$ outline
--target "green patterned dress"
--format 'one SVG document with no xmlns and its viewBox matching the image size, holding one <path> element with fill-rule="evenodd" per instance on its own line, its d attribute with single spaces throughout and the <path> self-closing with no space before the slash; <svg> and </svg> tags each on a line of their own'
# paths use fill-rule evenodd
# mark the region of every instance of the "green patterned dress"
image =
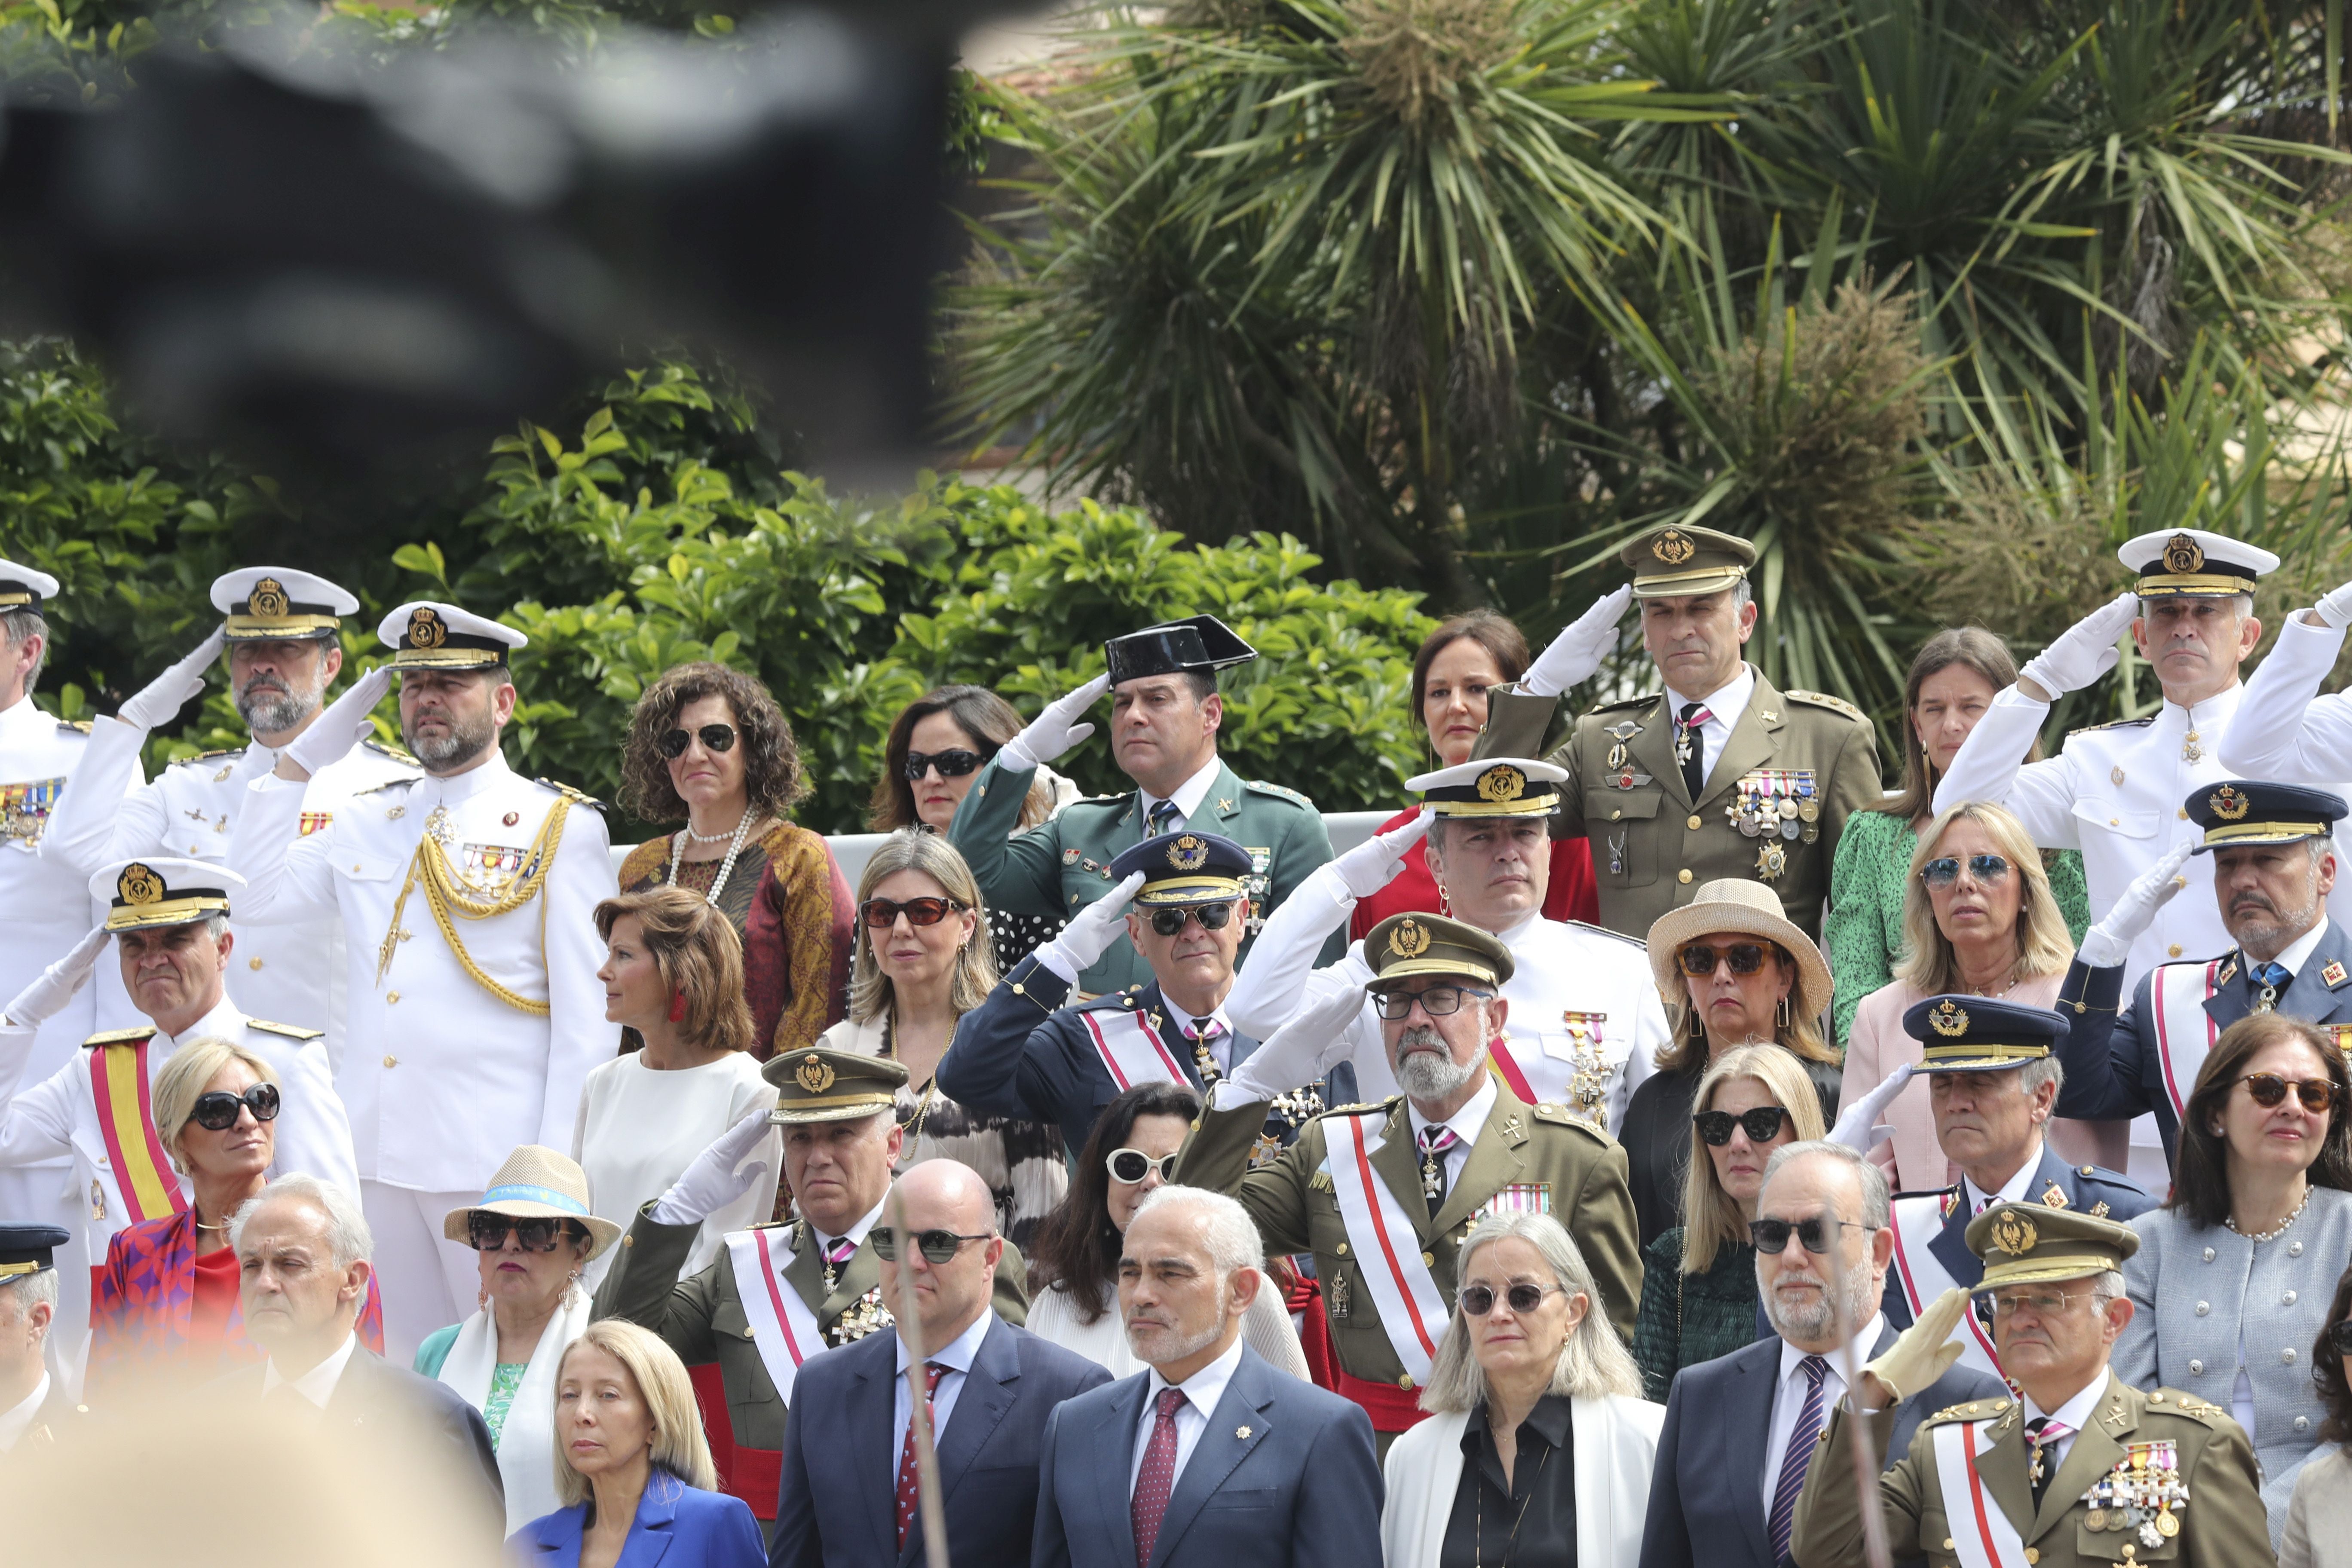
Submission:
<svg viewBox="0 0 2352 1568">
<path fill-rule="evenodd" d="M 1692 1277 L 1682 1273 L 1684 1227 L 1677 1226 L 1663 1232 L 1644 1250 L 1644 1276 L 1633 1346 L 1648 1400 L 1664 1404 L 1674 1377 L 1682 1368 L 1732 1353 L 1757 1340 L 1759 1300 L 1753 1245 L 1744 1242 L 1719 1247 L 1710 1268 Z"/>
</svg>

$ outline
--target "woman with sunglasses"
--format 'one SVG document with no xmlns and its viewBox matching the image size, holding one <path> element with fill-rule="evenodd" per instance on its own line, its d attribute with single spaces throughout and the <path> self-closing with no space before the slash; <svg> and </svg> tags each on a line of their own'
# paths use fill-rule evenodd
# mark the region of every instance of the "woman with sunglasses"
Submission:
<svg viewBox="0 0 2352 1568">
<path fill-rule="evenodd" d="M 817 1042 L 824 1047 L 895 1059 L 908 1069 L 907 1082 L 897 1090 L 898 1121 L 905 1131 L 898 1171 L 946 1153 L 976 1170 L 995 1194 L 1000 1232 L 1024 1252 L 1032 1232 L 1066 1194 L 1069 1180 L 1057 1130 L 1048 1124 L 974 1110 L 943 1095 L 935 1079 L 961 1017 L 985 999 L 998 980 L 986 934 L 989 915 L 967 863 L 945 836 L 915 827 L 894 832 L 875 850 L 861 874 L 857 901 L 859 922 L 845 1017 Z"/>
<path fill-rule="evenodd" d="M 1931 840 L 1932 795 L 1952 760 L 2000 691 L 2017 681 L 2017 666 L 1999 637 L 1977 626 L 1940 631 L 1921 647 L 1911 666 L 1906 684 L 1902 787 L 1881 805 L 1854 812 L 1839 838 L 1822 941 L 1835 977 L 1832 1038 L 1848 1042 L 1862 1000 L 1893 983 L 1908 943 L 1908 898 L 1916 884 L 1916 857 L 1923 837 Z M 2082 859 L 2076 851 L 2030 852 L 2045 868 L 2047 887 L 2065 923 L 2070 951 L 2080 940 L 2090 921 Z M 2038 742 L 2027 758 L 2040 757 Z"/>
<path fill-rule="evenodd" d="M 791 728 L 766 687 L 749 676 L 718 663 L 699 662 L 675 667 L 647 687 L 635 706 L 624 743 L 619 801 L 644 822 L 684 822 L 679 830 L 639 845 L 623 862 L 617 879 L 624 893 L 672 884 L 698 894 L 724 913 L 742 941 L 745 995 L 752 1016 L 754 1060 L 807 1047 L 841 1016 L 841 999 L 848 982 L 853 920 L 850 889 L 823 836 L 789 822 L 789 813 L 808 793 Z"/>
<path fill-rule="evenodd" d="M 1459 1291 L 1418 1403 L 1433 1415 L 1397 1437 L 1385 1458 L 1381 1533 L 1385 1568 L 1453 1568 L 1457 1563 L 1571 1564 L 1585 1568 L 1633 1568 L 1641 1554 L 1654 1462 L 1665 1412 L 1640 1397 L 1640 1373 L 1599 1306 L 1599 1290 L 1568 1229 L 1549 1214 L 1521 1210 L 1488 1215 L 1476 1223 L 1461 1244 Z"/>
<path fill-rule="evenodd" d="M 1999 804 L 1962 803 L 1938 815 L 1916 838 L 1902 909 L 1902 945 L 1893 981 L 1865 996 L 1851 1015 L 1840 1102 L 1851 1106 L 1922 1057 L 1922 1045 L 1902 1025 L 1906 1011 L 1927 997 L 1950 994 L 1981 995 L 2040 1008 L 2053 1008 L 2074 955 L 2074 937 L 2042 856 L 2019 819 Z M 1919 1192 L 1949 1187 L 1959 1175 L 1939 1147 L 1927 1081 L 1922 1077 L 1906 1083 L 1874 1118 L 1895 1129 L 1892 1137 L 1868 1152 L 1898 1191 Z M 2094 1121 L 2053 1117 L 2043 1130 L 2050 1147 L 2067 1163 L 2122 1172 L 2130 1155 L 2128 1121 Z"/>
<path fill-rule="evenodd" d="M 1122 1237 L 1144 1197 L 1171 1180 L 1178 1154 L 1200 1107 L 1200 1098 L 1185 1085 L 1158 1082 L 1139 1084 L 1119 1093 L 1103 1109 L 1079 1154 L 1066 1198 L 1035 1228 L 1034 1248 L 1029 1249 L 1027 1331 L 1104 1366 L 1118 1379 L 1140 1370 L 1123 1330 L 1117 1287 Z M 1244 1339 L 1267 1363 L 1307 1381 L 1309 1370 L 1296 1329 L 1277 1290 L 1261 1289 L 1244 1316 Z"/>
<path fill-rule="evenodd" d="M 1835 1056 L 1820 1033 L 1819 1021 L 1829 1005 L 1832 980 L 1818 948 L 1783 912 L 1779 894 L 1764 882 L 1726 878 L 1701 885 L 1692 901 L 1660 917 L 1648 933 L 1647 954 L 1658 992 L 1665 1001 L 1672 1042 L 1656 1055 L 1657 1071 L 1634 1089 L 1620 1136 L 1629 1159 L 1629 1181 L 1644 1248 L 1682 1220 L 1682 1198 L 1692 1152 L 1691 1121 L 1697 1088 L 1714 1059 L 1742 1045 L 1770 1044 L 1789 1051 L 1815 1089 L 1823 1122 L 1833 1119 L 1839 1073 Z"/>
<path fill-rule="evenodd" d="M 591 1300 L 580 1285 L 584 1268 L 620 1237 L 620 1227 L 591 1212 L 587 1177 L 577 1163 L 551 1149 L 528 1144 L 515 1150 L 496 1173 L 480 1204 L 449 1211 L 445 1217 L 445 1237 L 477 1250 L 481 1283 L 478 1311 L 464 1321 L 428 1335 L 415 1356 L 415 1371 L 446 1384 L 479 1411 L 490 1434 L 504 1484 L 508 1533 L 557 1510 L 555 1446 L 556 1383 L 565 1351 L 591 1324 Z"/>
<path fill-rule="evenodd" d="M 172 1168 L 184 1178 L 190 1202 L 183 1211 L 131 1226 L 114 1235 L 93 1287 L 88 1385 L 95 1403 L 134 1371 L 151 1372 L 170 1362 L 200 1377 L 264 1359 L 244 1332 L 237 1262 L 227 1236 L 229 1220 L 243 1204 L 262 1193 L 272 1164 L 281 1089 L 269 1064 L 256 1052 L 217 1037 L 200 1037 L 181 1045 L 157 1074 L 151 1096 L 154 1124 Z M 361 1342 L 381 1354 L 383 1341 L 381 1303 L 372 1279 L 358 1327 Z"/>
<path fill-rule="evenodd" d="M 979 771 L 1024 724 L 1011 705 L 985 687 L 952 684 L 934 689 L 910 704 L 895 719 L 886 740 L 884 763 L 868 808 L 868 829 L 885 833 L 919 825 L 945 836 L 962 800 L 977 780 Z M 996 910 L 990 919 L 992 944 L 1000 973 L 1060 931 L 1060 919 Z M 1045 821 L 1083 794 L 1073 782 L 1040 765 L 1013 830 L 1017 835 Z"/>
<path fill-rule="evenodd" d="M 2311 1378 L 2326 1415 L 2316 1434 L 2326 1448 L 2307 1459 L 2297 1478 L 2278 1550 L 2279 1568 L 2352 1568 L 2352 1268 L 2338 1279 L 2324 1325 L 2314 1345 Z"/>
<path fill-rule="evenodd" d="M 2221 1032 L 2200 1071 L 2182 1113 L 2173 1197 L 2130 1222 L 2141 1243 L 2123 1269 L 2135 1313 L 2114 1346 L 2114 1373 L 2133 1386 L 2176 1388 L 2231 1412 L 2251 1439 L 2261 1466 L 2272 1542 L 2278 1544 L 2300 1470 L 2319 1443 L 2329 1415 L 2306 1358 L 2331 1319 L 2331 1300 L 2352 1246 L 2352 1079 L 2331 1031 L 2273 1010 L 2247 1016 Z"/>
<path fill-rule="evenodd" d="M 1741 1046 L 1711 1062 L 1696 1089 L 1683 1205 L 1684 1223 L 1663 1233 L 1645 1248 L 1643 1282 L 1633 1346 L 1648 1399 L 1663 1404 L 1680 1369 L 1730 1353 L 1757 1340 L 1759 1303 L 1750 1226 L 1756 1218 L 1765 1167 L 1777 1147 L 1823 1136 L 1818 1095 L 1796 1056 L 1776 1046 Z"/>
</svg>

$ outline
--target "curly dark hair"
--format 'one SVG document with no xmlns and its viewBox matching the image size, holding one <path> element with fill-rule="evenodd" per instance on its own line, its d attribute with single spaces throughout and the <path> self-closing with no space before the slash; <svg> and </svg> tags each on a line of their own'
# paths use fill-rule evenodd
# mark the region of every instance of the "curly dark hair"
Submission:
<svg viewBox="0 0 2352 1568">
<path fill-rule="evenodd" d="M 1091 1326 L 1106 1314 L 1101 1288 L 1116 1279 L 1122 1239 L 1108 1216 L 1107 1155 L 1124 1145 L 1137 1120 L 1147 1115 L 1172 1116 L 1190 1122 L 1200 1113 L 1200 1098 L 1187 1087 L 1165 1081 L 1135 1085 L 1115 1097 L 1099 1114 L 1077 1159 L 1065 1200 L 1041 1221 L 1031 1239 L 1028 1292 L 1033 1302 L 1049 1285 L 1063 1284 L 1079 1322 Z"/>
<path fill-rule="evenodd" d="M 701 661 L 674 667 L 646 689 L 634 710 L 624 742 L 619 795 L 622 807 L 646 823 L 687 820 L 688 809 L 673 784 L 656 739 L 676 726 L 676 716 L 688 705 L 705 697 L 719 697 L 730 707 L 745 757 L 745 782 L 751 809 L 781 820 L 809 794 L 791 726 L 766 687 L 754 677 L 714 662 Z"/>
<path fill-rule="evenodd" d="M 2352 1386 L 2348 1386 L 2342 1356 L 2329 1344 L 2331 1330 L 2352 1314 L 2352 1268 L 2348 1268 L 2338 1281 L 2329 1313 L 2313 1348 L 2313 1377 L 2326 1415 L 2315 1439 L 2320 1443 L 2343 1443 L 2352 1439 Z"/>
<path fill-rule="evenodd" d="M 2227 1143 L 2213 1128 L 2253 1057 L 2272 1044 L 2291 1040 L 2306 1046 L 2321 1064 L 2336 1094 L 2318 1154 L 2305 1174 L 2310 1186 L 2352 1191 L 2352 1120 L 2347 1120 L 2347 1098 L 2352 1096 L 2352 1079 L 2344 1055 L 2321 1027 L 2277 1012 L 2257 1012 L 2221 1030 L 2200 1072 L 2179 1123 L 2174 1191 L 2168 1207 L 2186 1215 L 2200 1229 L 2221 1225 L 2231 1212 L 2227 1173 Z"/>
</svg>

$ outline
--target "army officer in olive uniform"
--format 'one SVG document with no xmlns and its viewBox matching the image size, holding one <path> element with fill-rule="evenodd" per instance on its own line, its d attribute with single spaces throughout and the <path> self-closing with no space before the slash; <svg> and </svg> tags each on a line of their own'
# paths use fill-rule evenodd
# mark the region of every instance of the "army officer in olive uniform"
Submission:
<svg viewBox="0 0 2352 1568">
<path fill-rule="evenodd" d="M 1967 1244 L 1987 1265 L 1975 1292 L 1991 1295 L 2001 1364 L 2021 1394 L 1949 1406 L 1921 1423 L 1905 1457 L 1885 1472 L 1878 1490 L 1890 1556 L 1947 1565 L 2050 1568 L 2147 1563 L 2238 1568 L 2273 1561 L 2256 1463 L 2245 1435 L 2224 1409 L 2172 1389 L 2137 1390 L 2116 1379 L 2108 1364 L 2115 1342 L 2134 1313 L 2119 1268 L 2139 1245 L 2136 1233 L 2116 1221 L 2034 1203 L 1998 1203 L 1969 1224 Z M 1863 1519 L 1850 1449 L 1848 1401 L 1843 1401 L 1818 1437 L 1832 1462 L 1811 1465 L 1795 1512 L 1791 1556 L 1801 1568 L 1859 1568 L 1864 1561 Z M 1954 1289 L 1864 1369 L 1859 1386 L 1871 1446 L 1882 1464 L 1896 1401 L 1932 1382 L 1960 1351 L 1951 1337 L 1967 1308 L 1967 1295 Z"/>
<path fill-rule="evenodd" d="M 1248 939 L 1307 874 L 1331 859 L 1330 842 L 1320 816 L 1307 797 L 1276 784 L 1244 780 L 1220 760 L 1217 742 L 1223 710 L 1215 672 L 1255 658 L 1254 649 L 1212 616 L 1153 626 L 1105 642 L 1108 673 L 1054 702 L 991 759 L 960 805 L 948 831 L 992 908 L 1065 920 L 1113 890 L 1112 862 L 1143 839 L 1188 829 L 1238 842 L 1250 856 Z M 1112 692 L 1111 742 L 1118 767 L 1139 786 L 1134 791 L 1076 802 L 1029 831 L 1011 837 L 1037 767 L 1055 761 L 1094 731 L 1081 717 L 1107 689 Z M 1094 996 L 1152 982 L 1152 972 L 1122 934 L 1079 975 L 1078 989 Z M 1328 942 L 1318 963 L 1335 962 L 1345 946 L 1343 931 Z"/>
<path fill-rule="evenodd" d="M 1379 1105 L 1344 1107 L 1310 1122 L 1288 1149 L 1260 1169 L 1246 1168 L 1265 1114 L 1264 1104 L 1220 1083 L 1181 1158 L 1176 1181 L 1230 1191 L 1254 1216 L 1269 1253 L 1313 1252 L 1339 1374 L 1338 1391 L 1365 1405 L 1383 1445 L 1421 1418 L 1417 1399 L 1454 1301 L 1457 1247 L 1478 1217 L 1521 1209 L 1554 1214 L 1577 1239 L 1600 1290 L 1600 1307 L 1621 1333 L 1630 1335 L 1642 1280 L 1624 1150 L 1557 1104 L 1525 1105 L 1487 1070 L 1488 1043 L 1504 1033 L 1507 1005 L 1498 992 L 1514 972 L 1511 951 L 1492 933 L 1439 916 L 1406 913 L 1377 924 L 1361 943 L 1388 1059 L 1403 1093 Z M 1300 1026 L 1328 1027 L 1309 1011 Z"/>
<path fill-rule="evenodd" d="M 1555 833 L 1590 837 L 1602 925 L 1637 938 L 1707 881 L 1732 877 L 1759 879 L 1778 892 L 1788 918 L 1816 940 L 1838 837 L 1850 813 L 1880 801 L 1882 779 L 1872 725 L 1850 702 L 1818 692 L 1780 689 L 1740 656 L 1758 619 L 1747 574 L 1756 552 L 1747 541 L 1697 527 L 1664 527 L 1632 542 L 1620 552 L 1634 579 L 1562 631 L 1514 689 L 1489 691 L 1489 719 L 1475 756 L 1537 756 L 1559 694 L 1590 678 L 1617 645 L 1617 625 L 1629 599 L 1640 601 L 1643 639 L 1666 689 L 1598 706 L 1576 721 L 1568 740 L 1549 758 L 1570 773 Z"/>
</svg>

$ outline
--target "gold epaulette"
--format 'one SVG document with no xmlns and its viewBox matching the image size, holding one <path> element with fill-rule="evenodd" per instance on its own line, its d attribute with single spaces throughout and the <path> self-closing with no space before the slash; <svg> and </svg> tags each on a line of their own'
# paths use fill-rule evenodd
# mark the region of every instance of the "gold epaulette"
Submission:
<svg viewBox="0 0 2352 1568">
<path fill-rule="evenodd" d="M 152 1025 L 100 1032 L 86 1038 L 82 1043 L 86 1047 L 100 1047 L 114 1045 L 133 1044 L 152 1037 L 157 1031 Z"/>
<path fill-rule="evenodd" d="M 410 777 L 393 777 L 352 791 L 354 798 L 372 794 L 392 787 L 411 785 L 420 781 Z"/>
<path fill-rule="evenodd" d="M 205 763 L 226 757 L 243 756 L 249 748 L 246 747 L 208 750 L 180 759 L 169 765 L 183 765 Z"/>
<path fill-rule="evenodd" d="M 2148 1414 L 2170 1412 L 2199 1420 L 2209 1426 L 2226 1419 L 2234 1419 L 2230 1411 L 2191 1394 L 2167 1387 L 2161 1387 L 2147 1395 Z"/>
<path fill-rule="evenodd" d="M 535 781 L 541 785 L 555 791 L 572 803 L 585 805 L 602 812 L 609 809 L 606 803 L 584 793 L 571 785 L 541 777 Z"/>
<path fill-rule="evenodd" d="M 2158 715 L 2152 713 L 2139 718 L 2120 720 L 2076 728 L 2066 732 L 2068 738 L 2080 734 L 2120 728 L 2145 727 L 2153 723 Z"/>
<path fill-rule="evenodd" d="M 300 1026 L 252 1017 L 248 1017 L 247 1021 L 248 1027 L 300 1041 L 323 1037 L 323 1030 Z"/>
<path fill-rule="evenodd" d="M 1859 708 L 1843 699 L 1822 692 L 1801 689 L 1785 689 L 1781 695 L 1788 700 L 1830 710 L 1859 722 L 1868 723 L 1867 717 Z"/>
<path fill-rule="evenodd" d="M 372 736 L 360 742 L 365 747 L 402 765 L 421 768 L 422 764 L 418 758 L 400 748 L 387 744 Z"/>
<path fill-rule="evenodd" d="M 2004 1415 L 2011 1403 L 2004 1398 L 1967 1402 L 1948 1406 L 1923 1419 L 1921 1426 L 1956 1420 L 1970 1421 L 1987 1419 Z"/>
<path fill-rule="evenodd" d="M 92 732 L 92 721 L 58 721 L 58 731 L 75 732 L 86 736 Z"/>
<path fill-rule="evenodd" d="M 1657 700 L 1661 694 L 1657 690 L 1633 697 L 1597 703 L 1587 711 L 1594 713 L 1646 705 Z"/>
<path fill-rule="evenodd" d="M 1365 1102 L 1329 1107 L 1319 1116 L 1311 1120 L 1318 1121 L 1326 1117 L 1360 1115 L 1376 1112 L 1385 1113 L 1392 1110 L 1404 1098 L 1399 1095 L 1380 1102 Z"/>
<path fill-rule="evenodd" d="M 1609 1136 L 1557 1102 L 1545 1101 L 1535 1104 L 1530 1109 L 1535 1117 L 1547 1124 L 1575 1130 L 1604 1144 L 1612 1142 Z"/>
</svg>

